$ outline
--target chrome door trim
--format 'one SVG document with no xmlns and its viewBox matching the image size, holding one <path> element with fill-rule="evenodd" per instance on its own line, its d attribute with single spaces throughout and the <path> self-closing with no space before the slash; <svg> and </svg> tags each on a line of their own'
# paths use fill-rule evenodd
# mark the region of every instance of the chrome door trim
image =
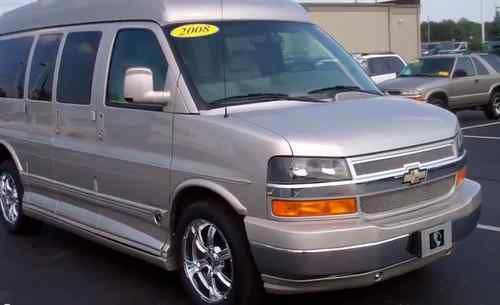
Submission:
<svg viewBox="0 0 500 305">
<path fill-rule="evenodd" d="M 80 200 L 84 201 L 99 207 L 107 208 L 136 217 L 144 219 L 150 222 L 153 222 L 155 214 L 159 213 L 163 214 L 167 214 L 168 210 L 153 207 L 139 203 L 125 200 L 93 191 L 84 189 L 50 179 L 27 173 L 21 173 L 21 178 L 26 185 L 32 185 L 44 189 Z"/>
<path fill-rule="evenodd" d="M 159 266 L 168 270 L 173 270 L 167 266 L 174 266 L 166 260 L 168 257 L 165 249 L 168 249 L 166 241 L 160 250 L 151 248 L 141 244 L 135 243 L 129 240 L 124 239 L 112 234 L 75 222 L 53 213 L 47 212 L 25 201 L 23 204 L 23 211 L 28 215 L 47 222 L 72 232 L 83 237 L 99 243 L 103 245 L 144 260 Z"/>
</svg>

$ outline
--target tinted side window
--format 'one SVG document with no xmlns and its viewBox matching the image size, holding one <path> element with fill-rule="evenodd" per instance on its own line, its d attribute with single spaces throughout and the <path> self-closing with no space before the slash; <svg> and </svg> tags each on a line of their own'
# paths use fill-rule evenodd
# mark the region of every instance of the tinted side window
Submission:
<svg viewBox="0 0 500 305">
<path fill-rule="evenodd" d="M 62 103 L 78 104 L 83 105 L 89 105 L 91 101 L 92 83 L 96 59 L 97 54 L 102 34 L 99 32 L 76 32 L 68 35 L 64 47 L 59 75 L 57 97 L 58 101 Z"/>
<path fill-rule="evenodd" d="M 475 64 L 477 71 L 479 75 L 488 75 L 490 74 L 486 67 L 476 58 L 473 57 L 473 60 Z"/>
<path fill-rule="evenodd" d="M 489 54 L 487 55 L 481 55 L 482 58 L 490 65 L 494 68 L 497 73 L 500 73 L 500 57 L 494 54 Z"/>
<path fill-rule="evenodd" d="M 368 60 L 368 64 L 370 72 L 371 72 L 371 76 L 381 75 L 393 73 L 395 72 L 391 72 L 390 59 L 391 58 L 385 57 L 381 57 L 379 58 L 372 58 Z"/>
<path fill-rule="evenodd" d="M 160 45 L 154 33 L 150 30 L 138 29 L 121 30 L 117 35 L 114 47 L 111 64 L 106 105 L 122 107 L 137 107 L 139 106 L 127 102 L 124 97 L 124 82 L 126 71 L 130 68 L 142 67 L 151 69 L 153 73 L 155 91 L 163 91 L 165 87 L 168 65 Z M 139 107 L 143 108 L 149 107 Z"/>
<path fill-rule="evenodd" d="M 33 58 L 31 66 L 29 89 L 29 98 L 33 100 L 50 101 L 52 100 L 52 88 L 54 76 L 55 65 L 60 44 L 62 36 L 61 34 L 53 34 L 49 35 L 44 35 L 39 37 Z"/>
<path fill-rule="evenodd" d="M 399 58 L 395 57 L 391 57 L 390 60 L 390 68 L 392 73 L 400 73 L 404 67 L 405 65 Z"/>
<path fill-rule="evenodd" d="M 462 58 L 458 58 L 457 63 L 455 69 L 455 73 L 454 71 L 455 76 L 464 77 L 474 76 L 475 72 L 474 67 L 470 58 L 464 57 L 460 57 Z"/>
<path fill-rule="evenodd" d="M 16 39 L 0 41 L 0 97 L 11 98 L 23 98 L 26 68 L 29 55 L 33 41 L 33 37 L 25 37 Z"/>
</svg>

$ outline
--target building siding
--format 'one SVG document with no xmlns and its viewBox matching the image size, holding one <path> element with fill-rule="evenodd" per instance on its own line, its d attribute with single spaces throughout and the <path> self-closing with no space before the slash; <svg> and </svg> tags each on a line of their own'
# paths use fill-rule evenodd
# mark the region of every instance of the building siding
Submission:
<svg viewBox="0 0 500 305">
<path fill-rule="evenodd" d="M 409 61 L 419 58 L 420 50 L 420 5 L 406 5 L 392 4 L 388 5 L 358 4 L 354 5 L 322 3 L 303 3 L 312 20 L 319 25 L 341 43 L 349 52 L 356 53 L 396 52 Z"/>
</svg>

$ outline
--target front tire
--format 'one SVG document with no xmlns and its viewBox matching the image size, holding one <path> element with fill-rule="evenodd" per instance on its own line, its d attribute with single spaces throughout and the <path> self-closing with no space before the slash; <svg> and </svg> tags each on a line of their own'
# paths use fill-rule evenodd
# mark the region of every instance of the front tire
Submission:
<svg viewBox="0 0 500 305">
<path fill-rule="evenodd" d="M 213 199 L 194 203 L 185 209 L 180 217 L 176 230 L 175 242 L 180 271 L 181 280 L 184 287 L 194 304 L 203 305 L 213 304 L 220 305 L 258 305 L 263 295 L 262 282 L 255 266 L 241 217 L 225 206 L 219 200 Z"/>
<path fill-rule="evenodd" d="M 41 228 L 41 223 L 38 221 L 28 217 L 23 212 L 23 203 L 24 189 L 16 167 L 13 161 L 8 160 L 1 163 L 0 166 L 0 203 L 1 221 L 8 232 L 12 234 L 33 233 L 37 232 Z"/>
<path fill-rule="evenodd" d="M 489 104 L 485 107 L 484 112 L 487 118 L 491 120 L 495 120 L 500 118 L 500 93 L 498 92 L 497 92 L 492 94 Z"/>
<path fill-rule="evenodd" d="M 444 109 L 448 109 L 449 111 L 448 103 L 444 100 L 440 98 L 435 97 L 431 97 L 428 102 L 428 103 L 439 107 Z"/>
</svg>

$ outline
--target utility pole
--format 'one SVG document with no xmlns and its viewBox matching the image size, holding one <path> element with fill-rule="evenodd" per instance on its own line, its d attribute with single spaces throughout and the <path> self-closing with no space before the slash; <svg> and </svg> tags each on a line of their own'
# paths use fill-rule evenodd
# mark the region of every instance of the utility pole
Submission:
<svg viewBox="0 0 500 305">
<path fill-rule="evenodd" d="M 430 18 L 428 15 L 427 20 L 427 37 L 428 43 L 431 43 L 431 29 Z"/>
<path fill-rule="evenodd" d="M 486 37 L 485 24 L 484 5 L 484 1 L 486 0 L 481 0 L 481 26 L 482 36 L 482 40 L 483 46 L 486 42 Z"/>
</svg>

